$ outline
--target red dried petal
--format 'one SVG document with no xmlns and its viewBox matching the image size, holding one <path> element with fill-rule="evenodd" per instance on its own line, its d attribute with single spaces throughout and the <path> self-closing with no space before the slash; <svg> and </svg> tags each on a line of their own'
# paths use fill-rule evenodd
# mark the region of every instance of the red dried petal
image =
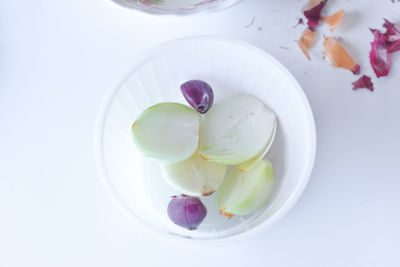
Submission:
<svg viewBox="0 0 400 267">
<path fill-rule="evenodd" d="M 378 30 L 370 29 L 374 36 L 374 40 L 371 44 L 370 58 L 370 62 L 373 69 L 378 78 L 380 77 L 387 76 L 390 70 L 391 64 L 391 55 L 389 51 L 389 48 L 386 42 L 386 37 Z"/>
<path fill-rule="evenodd" d="M 353 87 L 353 90 L 355 90 L 363 88 L 370 90 L 371 92 L 374 91 L 374 87 L 370 77 L 365 75 L 364 75 L 356 81 L 352 83 Z"/>
<path fill-rule="evenodd" d="M 327 2 L 327 0 L 321 0 L 318 4 L 309 9 L 304 11 L 304 15 L 308 20 L 308 22 L 307 23 L 311 31 L 312 30 L 316 30 L 314 29 L 318 26 L 320 18 L 321 18 L 321 12 Z M 314 2 L 316 1 L 311 1 Z"/>
</svg>

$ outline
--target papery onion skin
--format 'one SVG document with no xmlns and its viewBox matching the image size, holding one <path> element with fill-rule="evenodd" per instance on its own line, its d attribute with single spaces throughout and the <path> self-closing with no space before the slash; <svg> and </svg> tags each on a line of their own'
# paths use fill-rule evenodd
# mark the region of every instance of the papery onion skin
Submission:
<svg viewBox="0 0 400 267">
<path fill-rule="evenodd" d="M 353 72 L 353 74 L 358 75 L 360 72 L 360 65 L 355 62 L 354 60 L 348 53 L 339 43 L 339 42 L 332 38 L 329 37 L 325 38 L 325 39 L 323 43 L 325 50 L 326 58 L 329 63 L 333 66 L 339 68 L 343 68 L 349 70 Z"/>
<path fill-rule="evenodd" d="M 199 80 L 190 80 L 181 85 L 181 91 L 183 95 L 189 104 L 199 113 L 204 114 L 212 107 L 214 99 L 214 94 L 212 89 L 210 85 L 203 81 Z"/>
<path fill-rule="evenodd" d="M 388 75 L 390 71 L 392 61 L 391 57 L 391 53 L 389 52 L 388 47 L 386 42 L 386 38 L 379 30 L 370 29 L 374 36 L 374 41 L 371 43 L 370 60 L 371 65 L 377 77 L 383 77 Z"/>
<path fill-rule="evenodd" d="M 317 26 L 318 26 L 320 18 L 321 18 L 321 12 L 322 10 L 325 6 L 327 2 L 327 0 L 321 0 L 318 4 L 307 10 L 304 10 L 304 14 L 308 21 L 307 23 L 310 29 L 310 30 L 314 31 Z M 319 2 L 317 1 L 311 1 L 314 2 Z"/>
<path fill-rule="evenodd" d="M 372 93 L 374 90 L 374 86 L 372 82 L 370 77 L 365 75 L 364 75 L 361 77 L 356 81 L 352 83 L 353 87 L 353 90 L 356 90 L 364 88 L 370 90 Z"/>
<path fill-rule="evenodd" d="M 344 15 L 344 10 L 340 10 L 340 11 L 330 16 L 325 17 L 321 17 L 320 21 L 321 21 L 330 25 L 330 31 L 333 32 L 340 24 Z"/>
<path fill-rule="evenodd" d="M 183 194 L 179 196 L 173 196 L 168 206 L 167 211 L 169 218 L 176 224 L 180 226 L 189 230 L 196 230 L 205 218 L 207 214 L 207 210 L 206 206 L 202 203 L 200 199 L 196 197 L 192 197 Z"/>
<path fill-rule="evenodd" d="M 377 77 L 383 77 L 389 74 L 392 62 L 391 53 L 395 52 L 400 50 L 400 31 L 388 20 L 384 19 L 384 25 L 383 25 L 386 29 L 385 33 L 375 29 L 370 29 L 370 30 L 374 36 L 373 42 L 371 43 L 370 60 L 371 65 Z"/>
<path fill-rule="evenodd" d="M 153 105 L 142 112 L 132 126 L 132 138 L 137 148 L 146 156 L 157 159 L 165 163 L 174 163 L 182 161 L 188 158 L 194 154 L 198 148 L 200 117 L 194 110 L 187 106 L 177 103 L 166 102 Z"/>
<path fill-rule="evenodd" d="M 263 207 L 268 201 L 272 195 L 274 186 L 275 174 L 272 164 L 267 160 L 263 160 L 246 172 L 240 172 L 237 168 L 233 168 L 229 174 L 225 178 L 223 182 L 220 186 L 217 192 L 217 206 L 221 214 L 229 218 L 237 215 L 242 216 L 251 214 Z"/>
<path fill-rule="evenodd" d="M 384 19 L 384 25 L 382 25 L 386 28 L 386 32 L 384 34 L 387 39 L 388 49 L 390 53 L 392 53 L 400 50 L 400 32 L 395 26 L 395 25 L 386 19 Z"/>
<path fill-rule="evenodd" d="M 303 33 L 299 41 L 298 40 L 298 44 L 300 48 L 307 58 L 309 60 L 311 60 L 311 58 L 308 51 L 313 45 L 315 41 L 316 37 L 316 33 L 315 31 L 311 31 L 308 27 Z"/>
</svg>

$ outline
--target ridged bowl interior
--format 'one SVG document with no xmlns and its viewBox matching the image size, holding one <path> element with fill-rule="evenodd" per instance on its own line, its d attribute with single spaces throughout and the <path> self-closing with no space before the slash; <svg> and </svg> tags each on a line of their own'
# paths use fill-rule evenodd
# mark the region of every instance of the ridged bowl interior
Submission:
<svg viewBox="0 0 400 267">
<path fill-rule="evenodd" d="M 96 153 L 100 174 L 113 199 L 135 222 L 154 233 L 171 235 L 196 239 L 216 239 L 236 236 L 246 232 L 250 232 L 269 226 L 288 211 L 302 192 L 309 178 L 315 156 L 315 127 L 310 107 L 298 83 L 284 67 L 267 53 L 251 45 L 239 41 L 208 37 L 197 37 L 177 40 L 162 45 L 147 53 L 116 86 L 112 88 L 100 111 L 96 133 Z M 215 203 L 215 195 L 202 198 L 208 209 L 208 215 L 197 231 L 189 231 L 176 226 L 169 220 L 166 211 L 171 196 L 181 194 L 168 185 L 164 179 L 161 164 L 145 157 L 135 148 L 131 138 L 131 125 L 141 111 L 154 104 L 165 101 L 171 101 L 187 104 L 180 91 L 180 85 L 190 79 L 200 79 L 209 83 L 214 90 L 215 102 L 234 95 L 245 94 L 257 96 L 277 114 L 279 125 L 274 143 L 266 157 L 273 163 L 276 173 L 276 184 L 272 198 L 266 206 L 254 214 L 244 217 L 234 217 L 229 220 L 218 213 Z"/>
<path fill-rule="evenodd" d="M 170 15 L 174 14 L 179 15 L 184 15 L 207 11 L 216 11 L 224 9 L 234 5 L 244 0 L 150 0 L 146 1 L 134 0 L 111 0 L 116 3 L 128 8 L 139 10 L 144 12 L 152 14 L 165 15 Z"/>
</svg>

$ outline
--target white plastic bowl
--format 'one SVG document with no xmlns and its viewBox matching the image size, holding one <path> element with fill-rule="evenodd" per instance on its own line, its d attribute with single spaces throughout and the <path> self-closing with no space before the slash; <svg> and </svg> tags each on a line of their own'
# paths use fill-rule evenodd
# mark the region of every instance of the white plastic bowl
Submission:
<svg viewBox="0 0 400 267">
<path fill-rule="evenodd" d="M 114 2 L 124 7 L 152 14 L 159 15 L 186 15 L 201 12 L 212 11 L 216 11 L 224 9 L 234 5 L 244 0 L 160 0 L 111 0 Z"/>
<path fill-rule="evenodd" d="M 263 50 L 241 41 L 212 37 L 191 37 L 168 42 L 153 49 L 144 55 L 124 77 L 110 90 L 99 112 L 95 138 L 96 158 L 100 175 L 113 200 L 138 225 L 159 236 L 188 238 L 192 240 L 228 240 L 245 237 L 267 228 L 288 212 L 298 199 L 307 184 L 313 166 L 316 147 L 316 137 L 314 119 L 308 102 L 301 88 L 292 75 L 275 59 Z M 187 104 L 180 91 L 180 85 L 190 79 L 200 79 L 209 83 L 214 89 L 215 102 L 230 96 L 241 94 L 248 94 L 256 96 L 266 103 L 277 115 L 279 124 L 275 140 L 267 156 L 274 165 L 276 172 L 276 184 L 272 198 L 266 206 L 254 214 L 244 217 L 235 216 L 230 220 L 218 213 L 215 204 L 215 195 L 202 198 L 208 209 L 208 215 L 197 231 L 185 230 L 172 223 L 167 216 L 167 206 L 171 196 L 181 194 L 168 185 L 163 177 L 162 168 L 158 162 L 143 157 L 135 147 L 131 138 L 131 125 L 140 112 L 150 106 L 163 101 L 173 101 Z"/>
</svg>

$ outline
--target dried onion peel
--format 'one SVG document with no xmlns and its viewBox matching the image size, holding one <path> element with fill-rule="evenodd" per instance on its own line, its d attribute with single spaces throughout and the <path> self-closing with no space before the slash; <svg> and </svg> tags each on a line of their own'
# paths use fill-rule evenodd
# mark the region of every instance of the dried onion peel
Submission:
<svg viewBox="0 0 400 267">
<path fill-rule="evenodd" d="M 389 52 L 391 52 L 392 53 L 400 50 L 400 31 L 396 28 L 394 24 L 389 21 L 385 19 L 383 20 L 385 21 L 383 26 L 386 28 L 386 33 L 385 31 L 384 35 L 387 39 L 387 41 L 389 48 Z"/>
<path fill-rule="evenodd" d="M 383 25 L 386 29 L 386 33 L 383 33 L 378 30 L 374 29 L 370 29 L 374 37 L 374 41 L 371 43 L 370 60 L 371 65 L 377 77 L 381 77 L 386 76 L 389 74 L 391 66 L 391 53 L 395 52 L 400 50 L 400 31 L 395 28 L 394 24 L 385 19 L 384 25 Z"/>
<path fill-rule="evenodd" d="M 327 0 L 311 0 L 303 9 L 304 16 L 308 19 L 307 24 L 309 27 L 309 29 L 313 31 L 318 26 L 320 18 L 321 18 L 321 12 L 327 2 Z"/>
<path fill-rule="evenodd" d="M 365 75 L 364 75 L 361 77 L 356 81 L 352 83 L 353 86 L 353 90 L 361 89 L 364 88 L 370 90 L 371 92 L 374 91 L 374 87 L 370 77 Z"/>
<path fill-rule="evenodd" d="M 344 15 L 344 10 L 340 10 L 340 11 L 330 16 L 325 17 L 321 17 L 320 21 L 326 23 L 330 25 L 330 31 L 333 32 L 340 24 Z"/>
<path fill-rule="evenodd" d="M 357 75 L 360 71 L 360 67 L 347 52 L 335 39 L 331 38 L 325 38 L 324 42 L 323 43 L 325 49 L 326 57 L 328 61 L 331 65 L 335 67 L 342 68 L 352 71 L 353 73 Z"/>
<path fill-rule="evenodd" d="M 303 33 L 299 41 L 298 40 L 298 44 L 300 48 L 306 56 L 308 60 L 311 60 L 310 55 L 309 57 L 308 49 L 312 47 L 314 43 L 316 38 L 316 34 L 315 31 L 311 31 L 311 30 L 307 28 Z"/>
</svg>

